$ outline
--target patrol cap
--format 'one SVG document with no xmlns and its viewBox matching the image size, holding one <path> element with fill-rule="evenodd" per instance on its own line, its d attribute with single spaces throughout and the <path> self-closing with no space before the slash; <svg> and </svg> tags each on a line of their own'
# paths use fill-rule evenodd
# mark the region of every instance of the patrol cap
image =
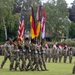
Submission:
<svg viewBox="0 0 75 75">
<path fill-rule="evenodd" d="M 29 41 L 29 38 L 25 38 L 25 42 L 26 40 Z"/>
</svg>

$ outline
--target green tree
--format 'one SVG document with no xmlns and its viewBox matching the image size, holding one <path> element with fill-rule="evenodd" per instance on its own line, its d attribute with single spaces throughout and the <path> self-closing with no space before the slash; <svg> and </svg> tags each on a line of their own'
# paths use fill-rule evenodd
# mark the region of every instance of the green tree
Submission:
<svg viewBox="0 0 75 75">
<path fill-rule="evenodd" d="M 5 21 L 6 30 L 7 28 L 7 33 L 9 37 L 13 38 L 17 36 L 17 33 L 19 25 L 19 21 L 21 10 L 22 5 L 26 6 L 25 7 L 25 13 L 24 11 L 25 15 L 25 28 L 26 30 L 30 30 L 30 24 L 29 20 L 30 16 L 30 6 L 33 5 L 35 11 L 35 15 L 36 17 L 36 12 L 38 3 L 40 3 L 40 0 L 30 1 L 32 0 L 6 0 L 8 1 L 4 0 L 0 0 L 0 41 L 4 41 L 5 39 L 5 37 L 4 30 L 5 32 L 4 28 L 4 24 Z M 2 16 L 4 18 L 4 22 L 3 21 Z"/>
<path fill-rule="evenodd" d="M 71 38 L 75 38 L 75 23 L 71 23 L 71 25 L 69 31 L 69 37 Z"/>
<path fill-rule="evenodd" d="M 75 38 L 75 0 L 74 0 L 72 4 L 72 7 L 68 9 L 70 9 L 69 12 L 69 17 L 73 22 L 72 21 L 69 29 L 69 37 L 71 38 Z"/>
<path fill-rule="evenodd" d="M 68 17 L 67 4 L 65 0 L 56 0 L 58 1 L 54 0 L 47 0 L 49 1 L 45 4 L 44 5 L 46 9 L 47 14 L 47 18 L 46 29 L 47 30 L 53 35 L 54 40 L 58 40 L 60 36 L 62 36 L 63 33 L 64 35 L 66 31 L 65 26 L 66 28 L 66 19 L 65 21 L 66 17 L 67 15 Z"/>
<path fill-rule="evenodd" d="M 1 40 L 0 41 L 5 40 L 4 29 L 4 22 L 5 22 L 6 27 L 7 29 L 7 33 L 9 37 L 12 37 L 16 35 L 16 30 L 14 30 L 15 25 L 18 21 L 19 18 L 16 14 L 16 16 L 12 14 L 13 8 L 13 4 L 14 0 L 6 0 L 8 1 L 4 0 L 1 0 L 0 3 L 0 11 L 1 9 L 0 15 L 1 19 L 0 20 L 1 21 L 0 24 L 1 27 L 0 28 L 2 31 L 0 36 Z M 4 21 L 3 22 L 3 19 L 4 17 Z M 17 19 L 17 17 L 18 17 L 18 18 Z M 17 25 L 18 25 L 18 24 L 17 23 Z M 17 29 L 17 26 L 16 27 Z"/>
</svg>

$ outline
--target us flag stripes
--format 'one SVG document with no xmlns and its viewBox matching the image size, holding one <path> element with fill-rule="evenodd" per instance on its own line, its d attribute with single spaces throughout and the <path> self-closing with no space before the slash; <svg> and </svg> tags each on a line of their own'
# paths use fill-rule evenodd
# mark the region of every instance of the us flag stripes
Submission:
<svg viewBox="0 0 75 75">
<path fill-rule="evenodd" d="M 20 19 L 19 23 L 18 34 L 18 41 L 22 42 L 24 39 L 24 7 L 22 7 Z"/>
</svg>

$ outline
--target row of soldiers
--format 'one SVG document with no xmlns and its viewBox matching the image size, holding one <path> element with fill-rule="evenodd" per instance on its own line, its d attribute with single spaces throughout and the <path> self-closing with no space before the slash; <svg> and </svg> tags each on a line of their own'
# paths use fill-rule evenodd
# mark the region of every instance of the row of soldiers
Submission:
<svg viewBox="0 0 75 75">
<path fill-rule="evenodd" d="M 15 39 L 12 41 L 9 37 L 6 41 L 6 42 L 2 47 L 2 48 L 4 51 L 4 58 L 1 64 L 1 68 L 3 68 L 4 65 L 8 58 L 10 62 L 9 67 L 9 69 L 10 71 L 15 70 L 17 70 L 18 67 L 20 71 L 25 71 L 23 70 L 27 71 L 30 70 L 34 71 L 35 70 L 39 71 L 40 70 L 44 71 L 48 71 L 46 67 L 45 60 L 45 51 L 46 49 L 43 43 L 41 42 L 42 43 L 38 45 L 35 40 L 31 40 L 31 43 L 29 43 L 29 39 L 27 38 L 25 39 L 25 43 L 21 44 L 17 39 Z"/>
<path fill-rule="evenodd" d="M 63 62 L 66 63 L 68 55 L 69 57 L 69 63 L 72 63 L 73 50 L 73 48 L 72 47 L 68 47 L 64 46 L 65 47 L 61 48 L 59 46 L 57 47 L 48 48 L 47 46 L 46 53 L 46 58 L 45 58 L 47 63 L 47 61 L 50 62 L 51 62 L 52 59 L 52 62 L 56 62 L 57 64 L 58 61 L 61 62 L 63 57 Z"/>
</svg>

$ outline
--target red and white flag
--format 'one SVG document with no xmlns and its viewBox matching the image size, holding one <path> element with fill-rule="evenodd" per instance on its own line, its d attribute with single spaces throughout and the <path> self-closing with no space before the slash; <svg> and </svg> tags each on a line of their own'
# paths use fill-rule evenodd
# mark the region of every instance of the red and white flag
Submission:
<svg viewBox="0 0 75 75">
<path fill-rule="evenodd" d="M 46 10 L 44 8 L 42 14 L 41 26 L 41 31 L 42 39 L 46 38 L 45 37 L 45 29 L 46 17 Z"/>
<path fill-rule="evenodd" d="M 59 46 L 60 51 L 61 50 L 63 49 L 63 45 L 61 43 Z"/>
<path fill-rule="evenodd" d="M 45 46 L 46 48 L 50 48 L 48 46 L 48 43 L 46 43 Z"/>
<path fill-rule="evenodd" d="M 58 43 L 54 42 L 53 48 L 57 49 L 57 44 Z"/>
<path fill-rule="evenodd" d="M 65 44 L 65 47 L 68 48 L 68 44 Z"/>
</svg>

